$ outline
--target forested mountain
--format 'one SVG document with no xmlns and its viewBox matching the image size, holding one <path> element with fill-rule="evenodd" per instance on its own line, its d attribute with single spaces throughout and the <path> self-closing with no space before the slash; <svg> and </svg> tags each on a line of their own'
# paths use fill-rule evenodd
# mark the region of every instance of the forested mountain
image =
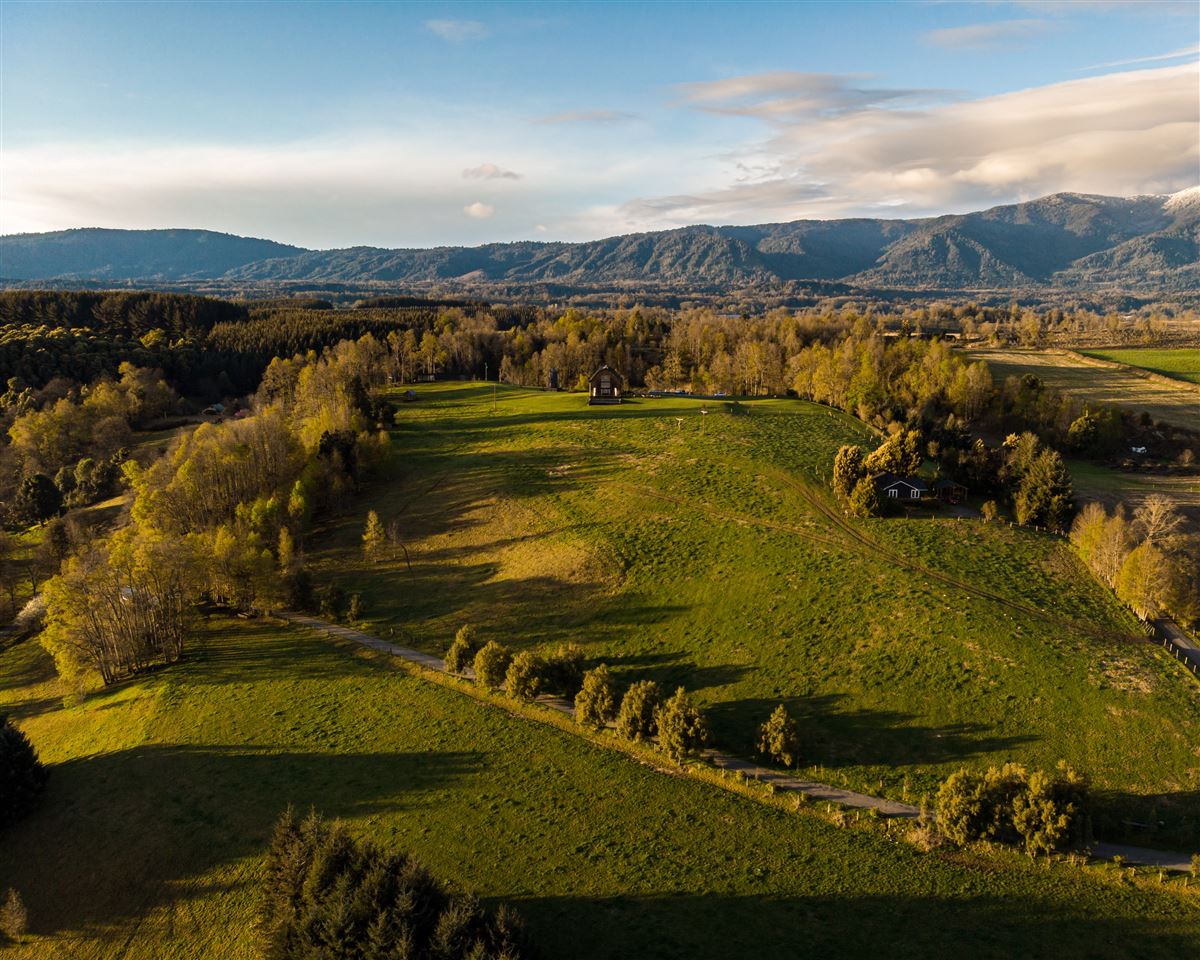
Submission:
<svg viewBox="0 0 1200 960">
<path fill-rule="evenodd" d="M 301 253 L 303 249 L 271 241 L 192 229 L 128 230 L 85 228 L 38 234 L 21 234 L 0 237 L 0 280 L 60 278 L 74 280 L 120 281 L 131 280 L 183 280 L 219 276 L 232 269 L 267 258 L 289 256 Z"/>
<path fill-rule="evenodd" d="M 315 251 L 201 231 L 135 231 L 81 230 L 0 238 L 0 278 L 11 280 L 65 279 L 120 280 L 203 279 L 238 281 L 288 281 L 483 284 L 557 283 L 591 286 L 652 284 L 662 286 L 746 285 L 783 280 L 839 280 L 859 287 L 955 290 L 1098 286 L 1160 291 L 1193 289 L 1200 274 L 1200 187 L 1174 195 L 1119 198 L 1065 193 L 974 213 L 915 220 L 854 219 L 801 221 L 753 226 L 698 226 L 577 243 L 514 242 L 468 247 L 392 250 L 368 247 Z"/>
</svg>

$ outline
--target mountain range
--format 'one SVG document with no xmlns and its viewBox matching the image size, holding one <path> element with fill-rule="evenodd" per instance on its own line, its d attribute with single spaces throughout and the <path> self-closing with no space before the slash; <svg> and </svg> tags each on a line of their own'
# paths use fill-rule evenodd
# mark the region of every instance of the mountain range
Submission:
<svg viewBox="0 0 1200 960">
<path fill-rule="evenodd" d="M 1098 287 L 1160 292 L 1200 290 L 1200 186 L 1174 194 L 1126 198 L 1067 193 L 971 213 L 916 219 L 807 220 L 751 226 L 696 226 L 575 243 L 522 241 L 479 246 L 418 249 L 353 248 L 316 250 L 202 230 L 120 230 L 93 228 L 0 237 L 0 280 L 122 283 L 218 280 L 229 283 L 290 281 L 462 285 L 545 283 L 594 287 L 674 286 L 745 286 L 782 281 L 821 280 L 874 289 L 989 290 Z"/>
</svg>

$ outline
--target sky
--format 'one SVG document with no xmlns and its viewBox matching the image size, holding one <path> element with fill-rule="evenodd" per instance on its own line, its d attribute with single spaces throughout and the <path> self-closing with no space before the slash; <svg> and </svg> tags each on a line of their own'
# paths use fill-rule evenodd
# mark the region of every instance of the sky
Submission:
<svg viewBox="0 0 1200 960">
<path fill-rule="evenodd" d="M 1173 192 L 1200 184 L 1200 2 L 579 3 L 0 2 L 0 234 L 83 227 L 194 227 L 273 239 L 307 247 L 468 245 L 511 240 L 578 240 L 699 223 L 733 224 L 841 217 L 913 217 L 979 209 L 1062 191 L 1124 195 Z"/>
</svg>

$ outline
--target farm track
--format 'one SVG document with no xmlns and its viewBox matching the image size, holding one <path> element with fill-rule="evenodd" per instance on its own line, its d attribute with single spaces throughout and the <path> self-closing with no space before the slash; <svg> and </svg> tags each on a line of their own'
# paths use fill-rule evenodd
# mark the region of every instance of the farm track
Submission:
<svg viewBox="0 0 1200 960">
<path fill-rule="evenodd" d="M 754 763 L 715 749 L 704 749 L 700 755 L 701 763 L 770 785 L 776 791 L 801 794 L 813 800 L 829 802 L 845 808 L 878 812 L 883 817 L 918 820 L 921 810 L 910 804 L 855 792 L 820 782 L 804 780 L 783 772 L 762 767 Z M 442 660 L 436 656 L 395 644 L 359 630 L 291 611 L 276 611 L 275 615 L 286 621 L 393 656 L 435 675 L 449 675 Z M 1088 852 L 1093 856 L 1104 860 L 1120 855 L 1125 861 L 1178 872 L 1191 870 L 1190 854 L 1102 843 L 1094 843 Z M 543 695 L 537 698 L 538 705 L 568 716 L 574 716 L 573 705 L 565 699 Z M 655 766 L 654 769 L 669 775 L 688 774 L 687 768 L 669 769 Z M 446 682 L 430 678 L 434 682 Z"/>
</svg>

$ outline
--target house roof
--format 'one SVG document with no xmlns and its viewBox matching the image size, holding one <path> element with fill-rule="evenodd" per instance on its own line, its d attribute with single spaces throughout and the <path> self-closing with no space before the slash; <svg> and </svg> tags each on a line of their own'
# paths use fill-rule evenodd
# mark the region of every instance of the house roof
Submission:
<svg viewBox="0 0 1200 960">
<path fill-rule="evenodd" d="M 589 379 L 594 381 L 600 374 L 607 371 L 619 382 L 622 381 L 622 376 L 615 370 L 606 364 L 601 366 L 595 371 L 593 373 Z"/>
<path fill-rule="evenodd" d="M 940 478 L 934 485 L 936 489 L 955 489 L 960 488 L 965 489 L 964 485 L 949 478 Z"/>
<path fill-rule="evenodd" d="M 876 479 L 876 483 L 880 490 L 885 490 L 893 486 L 902 485 L 920 492 L 926 492 L 928 489 L 927 485 L 919 478 L 908 478 L 900 477 L 890 473 L 885 473 L 880 475 Z"/>
</svg>

